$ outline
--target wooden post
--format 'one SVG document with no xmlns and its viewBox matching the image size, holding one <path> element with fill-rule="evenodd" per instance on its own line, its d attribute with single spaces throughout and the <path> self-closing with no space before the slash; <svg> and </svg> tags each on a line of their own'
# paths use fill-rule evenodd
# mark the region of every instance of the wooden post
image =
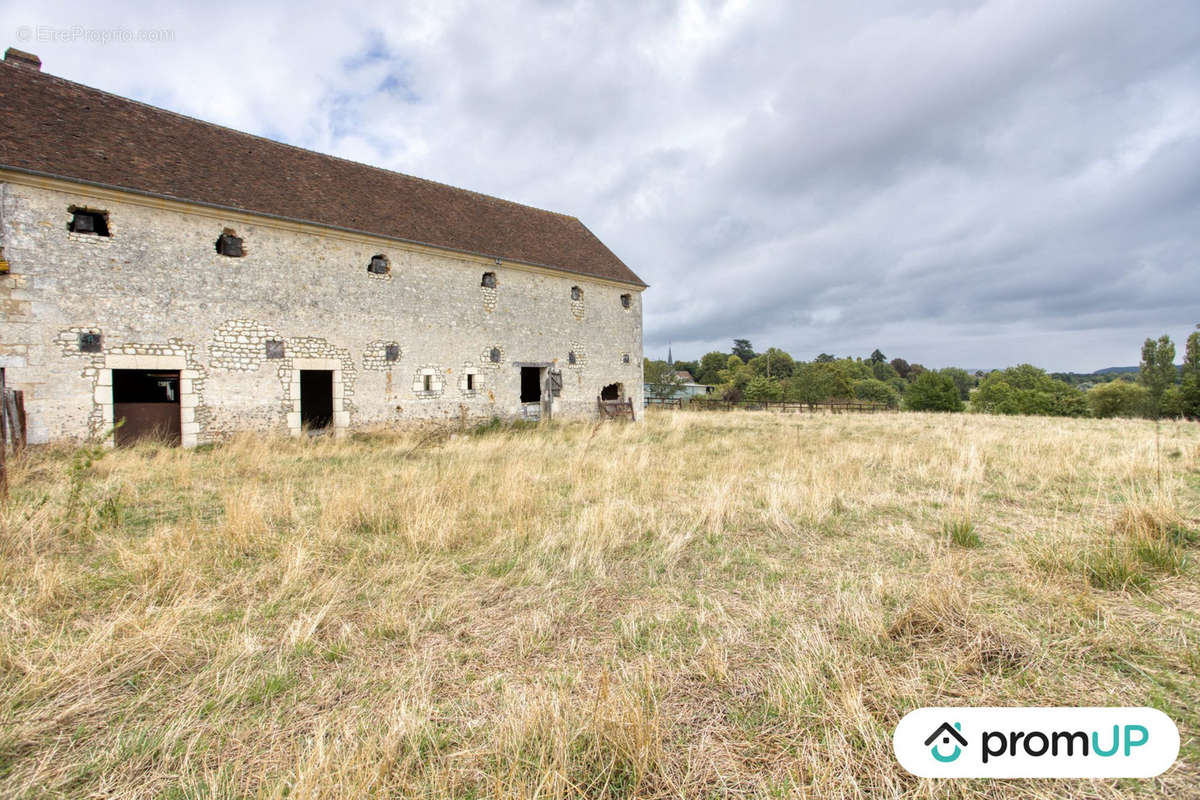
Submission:
<svg viewBox="0 0 1200 800">
<path fill-rule="evenodd" d="M 23 444 L 20 434 L 16 400 L 16 392 L 6 389 L 3 395 L 5 415 L 7 424 L 7 432 L 10 442 L 11 440 L 14 454 L 19 451 Z"/>
<path fill-rule="evenodd" d="M 0 402 L 0 500 L 7 500 L 8 494 L 7 468 L 6 464 L 7 434 L 7 413 L 4 402 Z M 5 375 L 5 370 L 0 367 L 0 401 L 6 396 Z"/>
<path fill-rule="evenodd" d="M 17 431 L 20 435 L 20 449 L 25 450 L 25 445 L 29 445 L 29 428 L 25 426 L 25 392 L 18 390 L 12 393 L 13 397 L 17 399 Z"/>
</svg>

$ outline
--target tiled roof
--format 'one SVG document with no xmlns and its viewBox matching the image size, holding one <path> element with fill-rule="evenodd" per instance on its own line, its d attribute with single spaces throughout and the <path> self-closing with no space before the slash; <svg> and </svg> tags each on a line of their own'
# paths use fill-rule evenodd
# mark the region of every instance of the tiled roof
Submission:
<svg viewBox="0 0 1200 800">
<path fill-rule="evenodd" d="M 207 123 L 51 76 L 13 59 L 0 62 L 0 166 L 184 201 L 306 222 L 640 285 L 645 284 L 576 218 L 330 156 Z"/>
</svg>

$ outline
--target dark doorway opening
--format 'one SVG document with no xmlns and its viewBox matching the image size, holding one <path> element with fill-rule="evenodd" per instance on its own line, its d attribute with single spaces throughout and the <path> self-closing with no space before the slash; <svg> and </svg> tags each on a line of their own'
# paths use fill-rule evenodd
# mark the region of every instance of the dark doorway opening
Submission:
<svg viewBox="0 0 1200 800">
<path fill-rule="evenodd" d="M 333 372 L 329 370 L 300 370 L 300 411 L 302 428 L 309 430 L 321 430 L 326 428 L 332 423 L 333 409 Z"/>
<path fill-rule="evenodd" d="M 541 373 L 541 368 L 537 367 L 521 367 L 521 403 L 531 403 L 540 402 L 542 398 Z"/>
<path fill-rule="evenodd" d="M 601 392 L 601 399 L 606 401 L 611 400 L 616 400 L 621 399 L 622 393 L 622 387 L 620 383 L 615 383 L 604 386 Z"/>
<path fill-rule="evenodd" d="M 144 439 L 155 439 L 177 446 L 181 440 L 181 426 L 179 380 L 179 370 L 112 370 L 112 379 L 114 423 L 124 421 L 116 430 L 114 437 L 116 446 L 128 446 Z"/>
</svg>

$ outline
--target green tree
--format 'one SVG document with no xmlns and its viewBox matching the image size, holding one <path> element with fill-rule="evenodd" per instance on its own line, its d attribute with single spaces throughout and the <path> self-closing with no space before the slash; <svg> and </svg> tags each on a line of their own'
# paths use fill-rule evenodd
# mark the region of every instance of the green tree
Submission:
<svg viewBox="0 0 1200 800">
<path fill-rule="evenodd" d="M 728 355 L 717 351 L 713 351 L 706 354 L 700 359 L 699 372 L 695 377 L 699 383 L 714 385 L 720 382 L 718 373 L 727 367 Z"/>
<path fill-rule="evenodd" d="M 683 382 L 678 376 L 674 367 L 661 360 L 652 361 L 645 358 L 644 363 L 644 380 L 652 395 L 664 398 L 669 398 L 673 397 L 682 391 Z"/>
<path fill-rule="evenodd" d="M 743 363 L 747 363 L 756 356 L 749 339 L 733 339 L 732 353 L 741 359 Z"/>
<path fill-rule="evenodd" d="M 792 379 L 786 382 L 785 395 L 788 400 L 793 402 L 816 403 L 839 399 L 849 399 L 854 397 L 852 383 L 842 364 L 834 362 L 797 363 Z"/>
<path fill-rule="evenodd" d="M 896 380 L 902 380 L 898 372 L 888 362 L 873 363 L 871 368 L 874 379 L 890 383 Z"/>
<path fill-rule="evenodd" d="M 854 380 L 852 385 L 854 396 L 861 400 L 885 404 L 890 408 L 898 407 L 900 397 L 898 392 L 889 384 L 874 378 Z"/>
<path fill-rule="evenodd" d="M 1139 376 L 1139 382 L 1146 387 L 1149 393 L 1152 414 L 1156 417 L 1160 414 L 1163 394 L 1169 387 L 1174 385 L 1177 373 L 1174 363 L 1175 347 L 1168 336 L 1164 334 L 1157 341 L 1148 337 L 1143 344 Z"/>
<path fill-rule="evenodd" d="M 729 400 L 741 400 L 747 385 L 754 376 L 750 370 L 737 355 L 730 355 L 727 360 L 726 368 L 718 372 L 720 393 L 723 398 Z"/>
<path fill-rule="evenodd" d="M 960 398 L 964 401 L 969 399 L 971 390 L 976 384 L 976 379 L 963 369 L 955 367 L 948 367 L 939 370 L 940 373 L 949 377 L 953 380 L 960 394 Z"/>
<path fill-rule="evenodd" d="M 836 357 L 834 355 L 822 352 L 813 360 L 817 363 L 829 363 L 835 361 Z"/>
<path fill-rule="evenodd" d="M 901 358 L 895 358 L 891 360 L 890 365 L 902 379 L 908 379 L 910 368 L 909 362 Z"/>
<path fill-rule="evenodd" d="M 927 369 L 915 378 L 904 397 L 905 407 L 911 410 L 922 411 L 957 412 L 963 410 L 963 404 L 953 378 Z"/>
<path fill-rule="evenodd" d="M 840 359 L 835 362 L 844 368 L 846 374 L 852 381 L 873 378 L 874 376 L 870 363 L 861 359 L 845 358 Z"/>
<path fill-rule="evenodd" d="M 1197 325 L 1198 330 L 1190 334 L 1186 342 L 1184 362 L 1181 370 L 1180 400 L 1180 414 L 1190 419 L 1200 419 L 1200 325 Z"/>
<path fill-rule="evenodd" d="M 1008 414 L 1026 414 L 1056 416 L 1086 416 L 1089 411 L 1086 397 L 1082 391 L 1050 376 L 1043 370 L 1028 364 L 991 372 L 982 381 L 972 397 L 972 409 L 987 413 Z"/>
<path fill-rule="evenodd" d="M 1100 418 L 1115 417 L 1135 417 L 1147 415 L 1149 408 L 1149 393 L 1145 386 L 1125 380 L 1117 380 L 1097 385 L 1087 392 L 1087 401 L 1093 416 Z"/>
<path fill-rule="evenodd" d="M 1186 416 L 1183 395 L 1180 385 L 1172 385 L 1165 390 L 1161 399 L 1159 409 L 1159 413 L 1160 417 L 1175 418 Z"/>
<path fill-rule="evenodd" d="M 1183 373 L 1191 375 L 1200 375 L 1200 324 L 1196 325 L 1197 330 L 1190 334 L 1186 342 L 1184 362 L 1182 366 Z"/>
<path fill-rule="evenodd" d="M 755 376 L 748 383 L 745 389 L 744 396 L 746 400 L 757 402 L 776 402 L 783 399 L 783 388 L 779 381 L 762 376 Z"/>
<path fill-rule="evenodd" d="M 795 362 L 789 354 L 777 348 L 772 347 L 763 353 L 750 360 L 746 365 L 757 375 L 761 375 L 773 378 L 784 378 L 789 377 L 793 374 Z"/>
<path fill-rule="evenodd" d="M 886 357 L 877 347 L 871 354 L 867 360 L 874 366 L 886 363 Z"/>
</svg>

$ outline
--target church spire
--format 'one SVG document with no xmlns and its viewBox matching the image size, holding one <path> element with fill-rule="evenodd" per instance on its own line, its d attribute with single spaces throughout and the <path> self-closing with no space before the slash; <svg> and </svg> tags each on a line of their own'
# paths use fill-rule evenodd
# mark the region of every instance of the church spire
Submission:
<svg viewBox="0 0 1200 800">
<path fill-rule="evenodd" d="M 670 367 L 674 364 L 672 355 L 671 344 L 669 343 L 668 353 L 668 357 L 667 362 Z"/>
</svg>

